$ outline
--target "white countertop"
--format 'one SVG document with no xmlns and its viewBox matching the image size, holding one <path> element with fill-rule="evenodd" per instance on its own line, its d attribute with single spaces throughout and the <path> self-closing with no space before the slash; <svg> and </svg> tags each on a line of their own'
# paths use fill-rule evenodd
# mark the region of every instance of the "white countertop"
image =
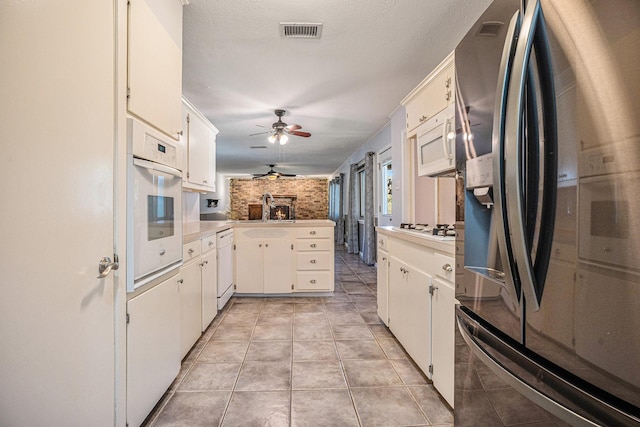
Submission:
<svg viewBox="0 0 640 427">
<path fill-rule="evenodd" d="M 249 227 L 253 228 L 274 227 L 319 227 L 317 226 L 331 227 L 335 227 L 335 222 L 327 219 L 310 219 L 308 220 L 278 221 L 274 220 L 265 222 L 258 220 L 248 220 L 232 221 L 233 227 Z"/>
<path fill-rule="evenodd" d="M 183 224 L 183 243 L 189 243 L 225 230 L 232 228 L 248 228 L 281 227 L 335 227 L 335 222 L 323 219 L 315 220 L 309 220 L 281 221 L 271 221 L 265 222 L 258 220 L 222 221 L 196 221 Z"/>
<path fill-rule="evenodd" d="M 232 228 L 233 222 L 231 221 L 196 221 L 183 224 L 183 243 L 189 243 L 225 230 Z"/>
<path fill-rule="evenodd" d="M 446 252 L 451 252 L 452 254 L 455 250 L 455 236 L 435 236 L 425 232 L 400 228 L 395 226 L 379 226 L 375 228 L 379 233 L 398 238 L 417 244 Z"/>
</svg>

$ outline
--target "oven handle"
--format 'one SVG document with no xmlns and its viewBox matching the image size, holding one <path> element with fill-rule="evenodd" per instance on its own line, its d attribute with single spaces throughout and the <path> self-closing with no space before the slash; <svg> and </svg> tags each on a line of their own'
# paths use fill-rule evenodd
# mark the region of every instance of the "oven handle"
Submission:
<svg viewBox="0 0 640 427">
<path fill-rule="evenodd" d="M 142 167 L 147 169 L 164 173 L 172 175 L 181 178 L 183 174 L 179 170 L 153 162 L 137 158 L 133 158 L 133 164 L 136 166 Z"/>
</svg>

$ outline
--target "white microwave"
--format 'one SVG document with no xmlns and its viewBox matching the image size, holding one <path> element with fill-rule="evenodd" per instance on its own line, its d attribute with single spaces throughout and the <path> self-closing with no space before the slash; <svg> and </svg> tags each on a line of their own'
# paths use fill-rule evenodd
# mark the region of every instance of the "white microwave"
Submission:
<svg viewBox="0 0 640 427">
<path fill-rule="evenodd" d="M 451 105 L 431 118 L 418 128 L 417 139 L 417 148 L 416 152 L 418 176 L 435 176 L 454 171 L 455 167 L 455 113 L 454 104 Z"/>
</svg>

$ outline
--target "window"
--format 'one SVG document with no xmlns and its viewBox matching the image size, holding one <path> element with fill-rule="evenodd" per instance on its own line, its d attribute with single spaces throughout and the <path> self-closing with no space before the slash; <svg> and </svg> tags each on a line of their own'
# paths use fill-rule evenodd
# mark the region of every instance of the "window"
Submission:
<svg viewBox="0 0 640 427">
<path fill-rule="evenodd" d="M 382 215 L 392 215 L 392 197 L 393 175 L 393 171 L 391 159 L 381 165 L 381 175 L 382 181 L 381 190 L 382 188 L 381 207 Z"/>
</svg>

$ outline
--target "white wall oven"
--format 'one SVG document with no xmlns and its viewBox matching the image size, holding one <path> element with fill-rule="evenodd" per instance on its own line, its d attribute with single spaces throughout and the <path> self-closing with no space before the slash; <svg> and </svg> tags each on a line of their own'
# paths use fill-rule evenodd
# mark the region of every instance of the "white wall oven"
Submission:
<svg viewBox="0 0 640 427">
<path fill-rule="evenodd" d="M 160 133 L 134 119 L 128 119 L 127 128 L 128 133 L 127 212 L 127 290 L 131 292 L 156 278 L 168 273 L 179 267 L 182 262 L 182 187 L 181 171 L 177 169 L 178 165 L 177 144 Z"/>
</svg>

